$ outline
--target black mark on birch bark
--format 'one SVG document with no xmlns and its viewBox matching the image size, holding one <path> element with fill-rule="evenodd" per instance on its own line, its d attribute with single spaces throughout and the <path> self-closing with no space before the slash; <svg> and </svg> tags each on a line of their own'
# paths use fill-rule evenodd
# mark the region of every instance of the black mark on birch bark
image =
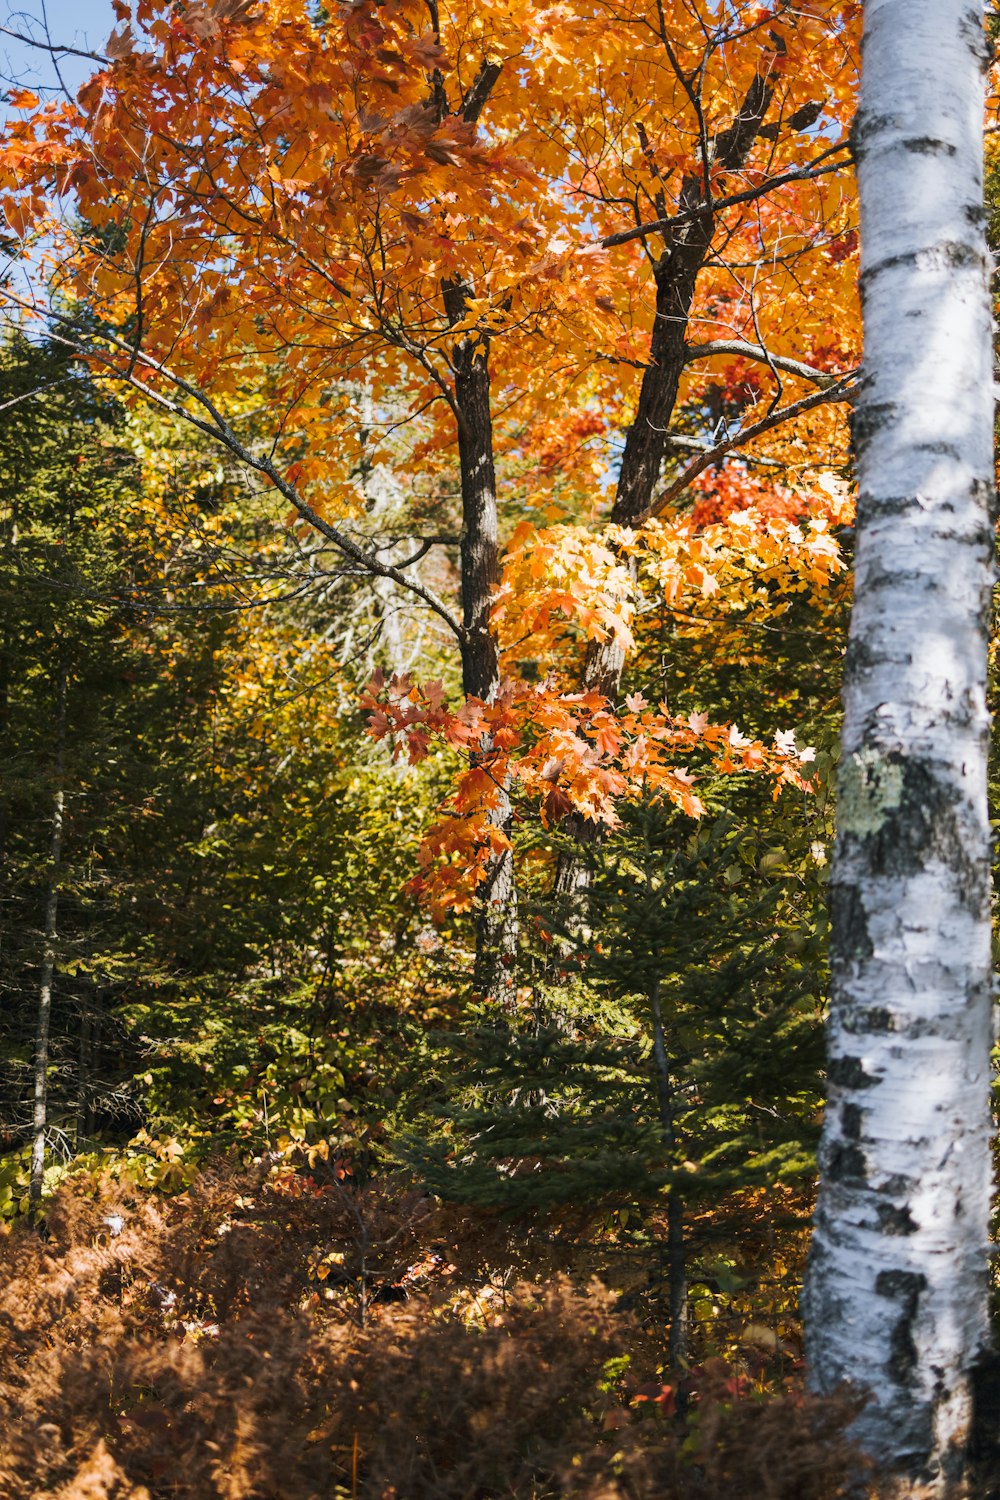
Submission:
<svg viewBox="0 0 1000 1500">
<path fill-rule="evenodd" d="M 856 403 L 850 418 L 851 445 L 854 452 L 858 457 L 870 440 L 896 419 L 897 409 L 894 403 L 878 403 L 870 401 Z M 864 502 L 871 504 L 871 497 L 863 492 L 858 498 L 858 516 L 856 524 L 860 531 L 864 518 L 862 510 Z"/>
<path fill-rule="evenodd" d="M 899 1029 L 897 1017 L 885 1007 L 860 1007 L 844 1018 L 843 1025 L 846 1031 L 863 1035 L 876 1034 L 887 1034 Z"/>
<path fill-rule="evenodd" d="M 839 1141 L 832 1146 L 826 1158 L 826 1179 L 833 1183 L 845 1183 L 862 1184 L 867 1181 L 867 1166 L 864 1153 L 859 1146 L 851 1142 Z"/>
<path fill-rule="evenodd" d="M 846 1089 L 862 1089 L 870 1087 L 878 1083 L 877 1077 L 866 1073 L 861 1058 L 853 1056 L 844 1056 L 830 1060 L 828 1067 L 828 1077 L 830 1082 Z"/>
<path fill-rule="evenodd" d="M 829 903 L 830 915 L 837 951 L 843 955 L 849 955 L 854 962 L 864 962 L 873 958 L 874 950 L 868 929 L 866 908 L 856 885 L 839 882 L 829 887 Z"/>
<path fill-rule="evenodd" d="M 899 767 L 903 779 L 897 806 L 884 807 L 880 826 L 862 838 L 870 870 L 874 875 L 908 877 L 921 873 L 937 860 L 957 877 L 955 883 L 963 901 L 970 910 L 978 910 L 987 895 L 982 874 L 958 814 L 959 792 L 943 780 L 928 762 L 890 752 L 884 760 Z"/>
<path fill-rule="evenodd" d="M 898 1270 L 879 1272 L 875 1282 L 875 1293 L 898 1303 L 899 1314 L 891 1330 L 889 1342 L 890 1353 L 886 1368 L 893 1380 L 902 1386 L 908 1383 L 919 1361 L 914 1332 L 921 1293 L 927 1288 L 927 1279 L 922 1273 Z"/>
<path fill-rule="evenodd" d="M 885 1234 L 906 1236 L 916 1232 L 918 1226 L 906 1204 L 900 1206 L 883 1203 L 878 1205 L 877 1212 L 879 1231 Z"/>
</svg>

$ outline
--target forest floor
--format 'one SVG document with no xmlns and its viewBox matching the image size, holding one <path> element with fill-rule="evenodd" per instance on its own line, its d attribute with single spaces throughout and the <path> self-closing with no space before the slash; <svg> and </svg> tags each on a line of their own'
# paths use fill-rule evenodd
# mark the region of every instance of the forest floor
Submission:
<svg viewBox="0 0 1000 1500">
<path fill-rule="evenodd" d="M 587 1255 L 531 1244 L 523 1229 L 479 1218 L 392 1182 L 357 1187 L 323 1162 L 264 1161 L 249 1169 L 220 1161 L 205 1167 L 183 1192 L 167 1197 L 97 1173 L 77 1175 L 48 1200 L 39 1226 L 0 1224 L 0 1492 L 6 1500 L 508 1500 L 830 1500 L 847 1492 L 853 1460 L 842 1436 L 850 1411 L 803 1394 L 796 1359 L 747 1344 L 742 1353 L 704 1356 L 677 1379 L 666 1370 L 664 1332 L 630 1296 L 593 1275 Z"/>
</svg>

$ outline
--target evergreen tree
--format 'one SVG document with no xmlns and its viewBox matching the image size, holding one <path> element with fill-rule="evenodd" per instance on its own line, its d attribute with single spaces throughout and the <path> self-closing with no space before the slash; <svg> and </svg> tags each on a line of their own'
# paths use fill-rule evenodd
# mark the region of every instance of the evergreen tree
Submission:
<svg viewBox="0 0 1000 1500">
<path fill-rule="evenodd" d="M 436 1135 L 410 1141 L 406 1154 L 440 1195 L 520 1214 L 570 1204 L 617 1209 L 666 1204 L 668 1287 L 674 1359 L 682 1358 L 690 1241 L 685 1207 L 710 1205 L 735 1190 L 809 1175 L 820 1082 L 823 924 L 816 912 L 820 867 L 813 851 L 763 844 L 751 823 L 724 814 L 702 827 L 655 802 L 622 808 L 622 829 L 591 849 L 590 909 L 595 929 L 551 925 L 562 948 L 558 983 L 539 981 L 535 995 L 525 989 L 522 1025 L 487 1025 L 449 1043 L 447 1070 L 461 1081 Z"/>
</svg>

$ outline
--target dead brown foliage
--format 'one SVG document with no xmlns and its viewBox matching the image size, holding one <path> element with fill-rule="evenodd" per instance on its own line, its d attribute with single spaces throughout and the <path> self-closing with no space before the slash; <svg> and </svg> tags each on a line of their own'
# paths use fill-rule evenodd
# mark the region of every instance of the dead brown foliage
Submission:
<svg viewBox="0 0 1000 1500">
<path fill-rule="evenodd" d="M 649 1341 L 600 1284 L 575 1285 L 567 1275 L 497 1287 L 487 1302 L 433 1246 L 442 1226 L 433 1204 L 418 1195 L 311 1185 L 218 1167 L 179 1198 L 164 1201 L 108 1183 L 61 1191 L 49 1206 L 45 1235 L 18 1228 L 0 1239 L 0 1495 L 9 1500 L 513 1500 L 832 1500 L 845 1493 L 851 1460 L 841 1437 L 847 1411 L 795 1395 L 769 1401 L 742 1399 L 722 1364 L 702 1370 L 686 1423 L 634 1399 Z M 629 1376 L 606 1362 L 646 1349 Z"/>
</svg>

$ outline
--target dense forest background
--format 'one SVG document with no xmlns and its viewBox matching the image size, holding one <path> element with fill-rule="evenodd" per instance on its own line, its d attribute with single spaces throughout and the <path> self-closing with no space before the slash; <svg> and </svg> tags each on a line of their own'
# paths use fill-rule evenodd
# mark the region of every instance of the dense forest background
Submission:
<svg viewBox="0 0 1000 1500">
<path fill-rule="evenodd" d="M 525 808 L 516 828 L 526 870 L 518 1015 L 512 1021 L 470 1001 L 472 922 L 460 914 L 434 926 L 411 895 L 421 835 L 444 791 L 440 757 L 409 767 L 372 739 L 357 703 L 374 669 L 454 680 L 455 664 L 399 599 L 362 590 L 189 436 L 124 413 L 68 362 L 13 337 L 4 351 L 4 401 L 42 384 L 47 394 L 6 410 L 4 424 L 4 917 L 6 1212 L 23 1211 L 37 1005 L 50 889 L 59 889 L 48 1111 L 52 1183 L 82 1156 L 145 1135 L 175 1142 L 189 1161 L 224 1144 L 246 1151 L 323 1138 L 376 1165 L 416 1154 L 442 1192 L 512 1211 L 563 1204 L 641 1219 L 686 1160 L 693 1200 L 807 1175 L 817 1107 L 822 975 L 822 887 L 829 827 L 825 789 L 836 731 L 836 665 L 844 614 L 844 584 L 778 599 L 763 585 L 750 608 L 649 621 L 627 688 L 767 734 L 787 722 L 818 748 L 816 791 L 775 793 L 769 777 L 706 777 L 698 785 L 709 812 L 696 819 L 651 800 L 626 810 L 621 828 L 593 846 L 587 925 L 552 890 L 560 833 Z M 669 1041 L 673 1123 L 664 1134 L 654 1056 L 654 994 Z M 51 858 L 53 800 L 64 804 L 58 865 Z M 533 1158 L 530 1175 L 500 1164 Z"/>
<path fill-rule="evenodd" d="M 45 1196 L 64 1183 L 98 1205 L 97 1226 L 137 1214 L 141 1193 L 208 1198 L 227 1220 L 269 1192 L 330 1196 L 337 1223 L 268 1249 L 263 1269 L 298 1279 L 301 1296 L 332 1293 L 352 1321 L 411 1290 L 450 1298 L 475 1321 L 522 1278 L 569 1275 L 558 1291 L 578 1320 L 596 1316 L 584 1288 L 599 1274 L 645 1344 L 641 1353 L 607 1333 L 604 1385 L 672 1407 L 683 1372 L 721 1360 L 741 1386 L 779 1387 L 798 1368 L 798 1299 L 822 1095 L 823 904 L 846 585 L 782 595 L 762 584 L 748 607 L 650 619 L 626 687 L 765 735 L 784 723 L 817 748 L 815 789 L 776 796 L 769 776 L 702 777 L 700 820 L 648 798 L 626 809 L 620 827 L 590 846 L 587 916 L 552 889 L 560 836 L 526 807 L 515 828 L 523 877 L 522 953 L 516 1017 L 471 996 L 474 929 L 471 912 L 433 924 L 412 892 L 422 833 L 445 790 L 447 750 L 411 767 L 370 736 L 357 702 L 374 669 L 454 680 L 457 663 L 403 600 L 362 587 L 191 435 L 124 411 L 64 357 L 12 335 L 4 348 L 1 402 L 46 389 L 4 410 L 0 438 L 3 497 L 3 823 L 0 1210 L 8 1222 L 28 1214 L 38 991 L 51 964 Z M 176 1271 L 165 1296 L 194 1299 L 185 1327 L 216 1323 L 216 1295 L 184 1288 Z"/>
<path fill-rule="evenodd" d="M 619 828 L 590 846 L 587 915 L 553 889 L 561 836 L 526 805 L 515 826 L 524 884 L 517 1014 L 472 997 L 474 918 L 460 912 L 435 926 L 412 893 L 422 834 L 445 790 L 447 751 L 411 767 L 368 734 L 359 696 L 375 669 L 455 681 L 455 660 L 399 596 L 372 594 L 188 433 L 121 408 L 60 353 L 11 335 L 3 349 L 0 466 L 4 513 L 2 576 L 3 920 L 2 1214 L 9 1221 L 28 1214 L 39 990 L 51 965 L 45 1198 L 63 1182 L 87 1195 L 219 1193 L 216 1177 L 256 1167 L 257 1181 L 331 1193 L 352 1248 L 320 1234 L 299 1265 L 303 1293 L 332 1288 L 349 1309 L 399 1295 L 407 1280 L 459 1278 L 471 1309 L 516 1278 L 562 1267 L 581 1286 L 599 1272 L 641 1328 L 664 1330 L 660 1386 L 716 1354 L 767 1385 L 797 1365 L 797 1304 L 822 1087 L 823 883 L 831 825 L 826 791 L 837 728 L 837 669 L 847 599 L 843 581 L 785 596 L 762 583 L 737 611 L 650 612 L 626 688 L 767 735 L 788 722 L 817 749 L 815 790 L 775 792 L 769 776 L 703 776 L 701 819 L 652 798 L 627 808 Z M 411 1245 L 387 1254 L 362 1224 L 358 1204 L 388 1196 L 397 1215 L 411 1195 L 448 1217 L 454 1247 Z M 386 530 L 400 524 L 380 491 Z M 445 496 L 439 523 L 456 525 Z"/>
</svg>

